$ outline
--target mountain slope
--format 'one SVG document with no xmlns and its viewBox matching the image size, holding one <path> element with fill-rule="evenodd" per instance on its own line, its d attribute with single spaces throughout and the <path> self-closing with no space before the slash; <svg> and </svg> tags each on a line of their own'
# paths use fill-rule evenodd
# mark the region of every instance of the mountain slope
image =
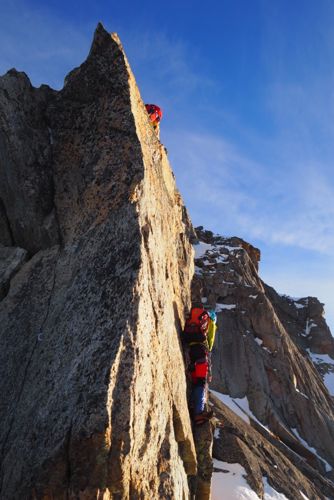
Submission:
<svg viewBox="0 0 334 500">
<path fill-rule="evenodd" d="M 238 238 L 224 238 L 198 227 L 195 245 L 195 275 L 192 286 L 193 292 L 193 301 L 200 301 L 218 312 L 218 333 L 212 354 L 213 372 L 212 389 L 230 396 L 236 402 L 246 400 L 256 426 L 256 420 L 271 431 L 282 446 L 301 457 L 314 469 L 316 477 L 333 478 L 334 454 L 334 406 L 332 398 L 312 360 L 312 356 L 327 355 L 327 371 L 332 369 L 334 341 L 322 316 L 323 307 L 314 297 L 296 300 L 284 296 L 280 297 L 274 290 L 263 283 L 258 274 L 259 250 Z M 281 488 L 290 498 L 294 498 L 291 492 L 291 481 L 286 481 L 286 472 L 281 471 Z M 223 435 L 224 452 L 214 456 L 222 461 L 232 454 Z M 324 481 L 329 489 L 327 496 L 334 496 L 333 483 Z M 255 438 L 252 445 L 255 456 L 258 452 Z M 266 470 L 262 459 L 262 473 Z M 235 411 L 239 408 L 231 401 Z M 218 413 L 222 410 L 216 404 Z M 321 362 L 324 375 L 325 366 Z M 214 449 L 220 449 L 216 443 Z M 312 498 L 317 498 L 314 492 Z"/>
</svg>

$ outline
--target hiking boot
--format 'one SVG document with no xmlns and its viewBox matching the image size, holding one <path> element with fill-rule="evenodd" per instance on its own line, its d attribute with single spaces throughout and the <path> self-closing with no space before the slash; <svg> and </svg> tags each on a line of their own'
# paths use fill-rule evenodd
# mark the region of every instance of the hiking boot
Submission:
<svg viewBox="0 0 334 500">
<path fill-rule="evenodd" d="M 200 415 L 205 418 L 210 419 L 213 417 L 213 411 L 211 410 L 207 411 L 203 411 Z"/>
<path fill-rule="evenodd" d="M 213 417 L 213 411 L 203 411 L 202 413 L 195 415 L 193 420 L 196 425 L 200 425 L 209 420 Z"/>
</svg>

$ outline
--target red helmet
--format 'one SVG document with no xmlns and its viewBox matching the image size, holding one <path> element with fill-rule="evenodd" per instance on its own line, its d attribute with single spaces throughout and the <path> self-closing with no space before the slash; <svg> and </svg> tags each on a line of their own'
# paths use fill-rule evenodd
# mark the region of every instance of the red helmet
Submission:
<svg viewBox="0 0 334 500">
<path fill-rule="evenodd" d="M 152 122 L 160 122 L 160 121 L 162 117 L 162 110 L 157 105 L 151 104 L 146 104 L 145 106 L 148 113 Z"/>
</svg>

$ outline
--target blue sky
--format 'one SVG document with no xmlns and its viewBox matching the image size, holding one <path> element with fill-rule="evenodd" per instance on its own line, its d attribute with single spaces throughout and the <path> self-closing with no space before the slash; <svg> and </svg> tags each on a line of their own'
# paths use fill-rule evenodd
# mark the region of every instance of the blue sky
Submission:
<svg viewBox="0 0 334 500">
<path fill-rule="evenodd" d="M 280 292 L 295 296 L 315 295 L 326 304 L 326 317 L 334 332 L 334 177 L 332 165 L 334 154 L 334 3 L 330 0 L 251 0 L 217 0 L 176 2 L 130 1 L 117 2 L 57 1 L 0 0 L 0 75 L 12 67 L 26 71 L 35 86 L 45 82 L 55 88 L 61 88 L 65 74 L 84 60 L 87 55 L 96 23 L 101 20 L 108 31 L 117 31 L 125 48 L 144 100 L 160 104 L 164 111 L 161 137 L 167 148 L 179 187 L 194 223 L 223 234 L 240 236 L 262 250 L 261 277 Z"/>
</svg>

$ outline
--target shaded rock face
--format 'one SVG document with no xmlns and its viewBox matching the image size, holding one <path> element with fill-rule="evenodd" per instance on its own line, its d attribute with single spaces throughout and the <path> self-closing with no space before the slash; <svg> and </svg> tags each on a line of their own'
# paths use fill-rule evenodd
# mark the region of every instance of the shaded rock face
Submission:
<svg viewBox="0 0 334 500">
<path fill-rule="evenodd" d="M 50 134 L 46 116 L 46 107 L 55 92 L 43 85 L 39 90 L 32 87 L 28 78 L 25 74 L 11 70 L 1 78 L 0 83 L 0 232 L 0 243 L 6 245 L 10 244 L 21 247 L 32 253 L 58 243 L 57 227 L 53 222 L 54 215 L 53 192 L 52 148 L 50 142 Z"/>
<path fill-rule="evenodd" d="M 0 364 L 0 405 L 1 499 L 21 498 L 188 498 L 187 475 L 196 475 L 196 458 L 187 406 L 183 358 L 178 335 L 190 302 L 190 282 L 193 271 L 193 253 L 188 237 L 192 229 L 164 151 L 150 124 L 132 74 L 117 36 L 110 36 L 99 24 L 88 60 L 68 75 L 64 89 L 57 93 L 45 87 L 33 89 L 25 75 L 12 70 L 0 80 L 1 155 L 0 160 L 0 217 L 1 243 L 11 247 L 1 253 L 0 279 L 7 280 L 0 304 L 1 341 Z"/>
<path fill-rule="evenodd" d="M 20 269 L 27 260 L 27 253 L 24 249 L 13 247 L 8 247 L 0 246 L 0 301 L 7 295 L 10 285 L 11 280 L 14 276 Z"/>
<path fill-rule="evenodd" d="M 324 477 L 333 478 L 334 456 L 334 404 L 322 377 L 334 367 L 333 353 L 334 341 L 322 315 L 324 307 L 314 298 L 294 299 L 279 296 L 274 290 L 263 283 L 257 274 L 257 264 L 261 252 L 237 238 L 223 238 L 201 228 L 196 228 L 197 236 L 195 242 L 195 275 L 192 285 L 193 301 L 202 301 L 206 306 L 215 309 L 218 315 L 218 332 L 212 353 L 213 377 L 211 388 L 236 398 L 247 397 L 250 409 L 257 419 L 270 429 L 280 441 Z M 295 497 L 288 487 L 282 489 L 289 498 L 299 498 L 295 486 Z M 329 497 L 334 498 L 333 490 Z M 228 456 L 228 447 L 224 447 Z"/>
</svg>

